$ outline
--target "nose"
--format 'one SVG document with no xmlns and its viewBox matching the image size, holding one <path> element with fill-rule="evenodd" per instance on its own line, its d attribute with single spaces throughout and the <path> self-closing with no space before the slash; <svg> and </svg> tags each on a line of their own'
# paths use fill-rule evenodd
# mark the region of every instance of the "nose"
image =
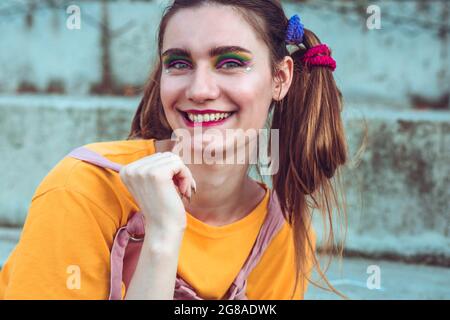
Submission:
<svg viewBox="0 0 450 320">
<path fill-rule="evenodd" d="M 186 98 L 194 102 L 200 103 L 204 102 L 208 100 L 213 100 L 218 98 L 220 91 L 217 85 L 216 80 L 210 69 L 210 67 L 205 65 L 206 66 L 198 66 L 195 70 L 192 77 L 193 77 L 186 91 Z"/>
</svg>

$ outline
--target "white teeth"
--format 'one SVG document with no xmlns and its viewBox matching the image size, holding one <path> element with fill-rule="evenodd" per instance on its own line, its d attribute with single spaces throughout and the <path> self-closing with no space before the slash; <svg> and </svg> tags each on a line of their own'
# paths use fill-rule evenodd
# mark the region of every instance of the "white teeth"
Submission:
<svg viewBox="0 0 450 320">
<path fill-rule="evenodd" d="M 218 121 L 228 117 L 233 113 L 224 113 L 204 114 L 196 114 L 188 113 L 188 118 L 193 122 L 203 122 Z"/>
</svg>

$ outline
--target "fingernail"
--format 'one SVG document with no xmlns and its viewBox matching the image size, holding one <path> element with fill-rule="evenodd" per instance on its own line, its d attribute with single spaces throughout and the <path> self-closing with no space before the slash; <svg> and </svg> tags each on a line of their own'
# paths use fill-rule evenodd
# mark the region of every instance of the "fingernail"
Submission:
<svg viewBox="0 0 450 320">
<path fill-rule="evenodd" d="M 194 193 L 195 195 L 196 193 L 196 188 L 195 187 L 191 185 L 191 188 Z"/>
</svg>

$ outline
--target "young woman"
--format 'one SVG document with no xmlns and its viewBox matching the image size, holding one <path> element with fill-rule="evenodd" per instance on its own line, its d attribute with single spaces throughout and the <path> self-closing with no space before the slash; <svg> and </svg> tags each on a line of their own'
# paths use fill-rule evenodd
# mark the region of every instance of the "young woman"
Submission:
<svg viewBox="0 0 450 320">
<path fill-rule="evenodd" d="M 117 230 L 126 225 L 133 213 L 140 211 L 144 218 L 145 236 L 135 270 L 122 289 L 122 299 L 173 299 L 178 277 L 201 299 L 227 299 L 230 286 L 242 269 L 260 236 L 268 215 L 270 203 L 278 203 L 283 218 L 281 227 L 273 232 L 256 265 L 252 267 L 241 290 L 247 299 L 303 299 L 312 267 L 316 265 L 315 234 L 311 226 L 311 213 L 315 207 L 331 220 L 332 209 L 337 203 L 332 181 L 341 165 L 345 164 L 347 151 L 340 114 L 342 107 L 341 95 L 332 76 L 335 63 L 327 46 L 301 24 L 297 15 L 288 20 L 277 0 L 176 0 L 166 11 L 160 24 L 158 47 L 159 60 L 152 73 L 133 121 L 128 140 L 88 144 L 87 148 L 122 166 L 119 174 L 67 156 L 43 180 L 34 195 L 20 241 L 0 273 L 0 298 L 107 299 L 110 292 L 110 268 L 111 250 Z M 174 152 L 173 132 L 187 132 L 197 143 L 180 142 L 196 155 L 211 142 L 221 154 L 234 149 L 235 141 L 209 140 L 229 130 L 258 130 L 266 126 L 279 132 L 277 151 L 267 150 L 278 165 L 269 185 L 249 177 L 249 157 L 242 163 L 191 163 Z M 217 131 L 196 133 L 199 126 Z M 293 45 L 298 49 L 290 54 L 288 45 Z"/>
</svg>

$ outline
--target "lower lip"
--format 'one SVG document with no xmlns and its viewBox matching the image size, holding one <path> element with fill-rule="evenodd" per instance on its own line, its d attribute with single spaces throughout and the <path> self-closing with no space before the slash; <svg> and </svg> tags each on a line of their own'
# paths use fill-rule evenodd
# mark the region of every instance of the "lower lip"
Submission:
<svg viewBox="0 0 450 320">
<path fill-rule="evenodd" d="M 218 121 L 200 122 L 194 122 L 187 119 L 186 118 L 183 113 L 180 113 L 185 123 L 190 127 L 206 127 L 217 126 L 222 124 L 234 116 L 234 113 L 232 114 L 228 117 L 224 119 L 222 119 Z"/>
</svg>

